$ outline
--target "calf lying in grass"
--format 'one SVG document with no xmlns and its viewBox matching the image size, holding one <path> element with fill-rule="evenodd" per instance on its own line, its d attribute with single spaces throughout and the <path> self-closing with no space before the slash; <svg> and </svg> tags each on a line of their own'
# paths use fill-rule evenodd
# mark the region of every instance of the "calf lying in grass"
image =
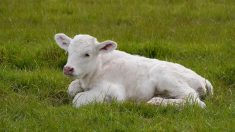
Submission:
<svg viewBox="0 0 235 132">
<path fill-rule="evenodd" d="M 161 105 L 166 105 L 171 104 L 182 105 L 188 102 L 191 104 L 195 103 L 203 108 L 207 105 L 200 99 L 208 94 L 213 94 L 213 87 L 209 81 L 189 69 L 188 69 L 181 65 L 169 62 L 157 60 L 129 54 L 122 51 L 116 50 L 117 44 L 110 40 L 102 42 L 98 42 L 97 39 L 89 35 L 77 35 L 72 39 L 61 33 L 55 35 L 55 39 L 58 45 L 63 49 L 68 52 L 68 58 L 67 63 L 64 67 L 64 74 L 75 79 L 70 85 L 68 89 L 69 96 L 74 96 L 73 103 L 76 108 L 92 102 L 101 102 L 108 101 L 115 99 L 118 101 L 132 100 L 141 101 L 145 101 L 150 104 Z"/>
</svg>

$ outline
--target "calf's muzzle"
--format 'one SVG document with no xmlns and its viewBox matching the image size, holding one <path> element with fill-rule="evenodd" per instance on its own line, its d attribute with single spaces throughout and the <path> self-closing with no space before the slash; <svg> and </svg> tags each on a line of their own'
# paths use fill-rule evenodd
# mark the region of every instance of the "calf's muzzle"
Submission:
<svg viewBox="0 0 235 132">
<path fill-rule="evenodd" d="M 74 71 L 74 68 L 73 67 L 65 66 L 63 70 L 65 75 L 72 75 Z"/>
</svg>

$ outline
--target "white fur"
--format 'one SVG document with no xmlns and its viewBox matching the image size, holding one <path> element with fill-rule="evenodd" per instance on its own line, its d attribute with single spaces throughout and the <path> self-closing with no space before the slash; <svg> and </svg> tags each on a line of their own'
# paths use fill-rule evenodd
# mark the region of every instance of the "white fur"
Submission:
<svg viewBox="0 0 235 132">
<path fill-rule="evenodd" d="M 64 34 L 55 34 L 55 40 L 59 46 L 68 52 L 68 60 L 66 65 L 75 69 L 71 77 L 77 79 L 71 83 L 68 89 L 68 95 L 75 96 L 73 102 L 74 106 L 77 107 L 93 102 L 100 102 L 109 101 L 113 99 L 120 101 L 130 100 L 145 101 L 150 104 L 160 105 L 177 104 L 185 104 L 185 102 L 193 103 L 197 103 L 200 107 L 205 108 L 205 103 L 200 98 L 208 93 L 213 93 L 213 88 L 209 81 L 192 71 L 179 64 L 153 59 L 151 59 L 135 55 L 131 55 L 122 51 L 116 50 L 115 49 L 117 45 L 115 42 L 111 41 L 98 42 L 96 38 L 88 35 L 77 35 L 72 39 Z"/>
</svg>

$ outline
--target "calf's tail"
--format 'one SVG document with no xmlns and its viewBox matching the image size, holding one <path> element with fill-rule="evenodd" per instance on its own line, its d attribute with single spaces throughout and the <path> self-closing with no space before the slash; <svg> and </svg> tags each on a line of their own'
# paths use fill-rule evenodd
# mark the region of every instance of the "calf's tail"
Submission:
<svg viewBox="0 0 235 132">
<path fill-rule="evenodd" d="M 213 87 L 211 83 L 207 80 L 205 80 L 206 86 L 207 94 L 212 96 L 213 94 Z"/>
</svg>

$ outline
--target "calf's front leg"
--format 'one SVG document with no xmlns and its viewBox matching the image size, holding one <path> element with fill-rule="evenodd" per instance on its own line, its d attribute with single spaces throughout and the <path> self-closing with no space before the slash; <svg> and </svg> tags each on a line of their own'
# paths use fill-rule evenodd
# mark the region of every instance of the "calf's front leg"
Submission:
<svg viewBox="0 0 235 132">
<path fill-rule="evenodd" d="M 101 85 L 97 87 L 93 88 L 90 90 L 83 92 L 78 93 L 74 98 L 73 101 L 73 105 L 78 108 L 79 107 L 82 105 L 85 105 L 94 102 L 108 102 L 114 99 L 118 101 L 120 101 L 125 100 L 125 96 L 122 87 L 119 86 L 114 84 L 105 83 L 105 85 Z"/>
<path fill-rule="evenodd" d="M 80 82 L 77 78 L 76 80 L 72 81 L 69 86 L 67 92 L 69 96 L 74 97 L 77 93 L 82 92 L 84 91 L 82 87 L 81 86 Z"/>
</svg>

